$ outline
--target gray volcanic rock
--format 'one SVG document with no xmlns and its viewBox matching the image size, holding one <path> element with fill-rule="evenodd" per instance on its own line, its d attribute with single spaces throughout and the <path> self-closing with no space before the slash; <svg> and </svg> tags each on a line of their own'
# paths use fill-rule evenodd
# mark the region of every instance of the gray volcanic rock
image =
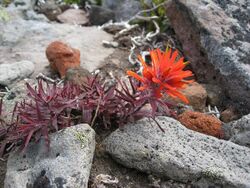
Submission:
<svg viewBox="0 0 250 188">
<path fill-rule="evenodd" d="M 219 86 L 215 84 L 203 84 L 202 86 L 206 89 L 207 93 L 207 102 L 209 105 L 216 106 L 220 106 L 222 103 L 224 99 L 225 98 L 224 93 L 220 86 Z"/>
<path fill-rule="evenodd" d="M 10 92 L 3 97 L 3 112 L 2 116 L 6 122 L 10 124 L 12 120 L 12 114 L 16 104 L 24 100 L 29 100 L 29 98 L 27 94 L 27 88 L 26 83 L 29 83 L 33 88 L 36 87 L 37 83 L 37 81 L 33 79 L 25 79 L 15 83 L 10 87 L 8 86 L 10 90 Z"/>
<path fill-rule="evenodd" d="M 166 6 L 166 12 L 177 35 L 182 44 L 185 54 L 189 59 L 199 81 L 212 84 L 216 83 L 220 85 L 226 93 L 229 100 L 226 103 L 232 102 L 232 104 L 245 114 L 248 114 L 250 110 L 250 30 L 249 20 L 250 8 L 250 0 L 229 0 L 231 1 L 219 0 L 170 0 Z"/>
<path fill-rule="evenodd" d="M 52 134 L 50 137 L 50 152 L 46 151 L 45 143 L 40 142 L 39 145 L 34 143 L 30 144 L 24 158 L 20 153 L 16 152 L 11 153 L 8 159 L 5 183 L 5 188 L 43 187 L 57 188 L 60 187 L 77 188 L 75 187 L 87 188 L 90 171 L 95 148 L 95 133 L 89 125 L 85 124 L 78 124 L 80 125 L 73 126 Z"/>
<path fill-rule="evenodd" d="M 106 150 L 116 161 L 130 168 L 135 168 L 143 172 L 153 173 L 183 182 L 192 182 L 193 185 L 197 185 L 202 188 L 212 186 L 221 186 L 229 188 L 233 187 L 237 188 L 250 187 L 250 149 L 246 147 L 237 145 L 231 142 L 225 141 L 190 130 L 186 128 L 177 121 L 168 117 L 158 117 L 156 120 L 166 132 L 162 132 L 153 121 L 146 119 L 141 120 L 134 124 L 127 124 L 123 130 L 117 130 L 110 135 L 104 142 Z"/>
<path fill-rule="evenodd" d="M 102 6 L 92 5 L 89 13 L 89 20 L 92 25 L 101 25 L 111 20 L 114 21 L 115 21 L 115 16 L 114 12 L 110 9 L 101 7 Z"/>
<path fill-rule="evenodd" d="M 35 67 L 33 62 L 22 60 L 24 61 L 17 62 L 10 64 L 4 63 L 6 64 L 0 64 L 0 85 L 9 86 L 7 85 L 13 84 L 14 81 L 16 81 L 29 77 L 34 71 Z"/>
<path fill-rule="evenodd" d="M 47 0 L 42 3 L 39 2 L 39 0 L 37 0 L 36 6 L 34 6 L 34 8 L 38 13 L 42 13 L 43 14 L 51 21 L 55 21 L 57 20 L 57 16 L 61 14 L 62 12 L 62 11 L 58 4 L 53 0 Z"/>
<path fill-rule="evenodd" d="M 115 16 L 116 20 L 121 21 L 128 20 L 138 12 L 142 9 L 141 4 L 139 0 L 103 0 L 102 5 L 105 9 L 106 8 L 113 10 L 115 12 Z"/>
<path fill-rule="evenodd" d="M 244 116 L 240 119 L 223 125 L 223 127 L 225 139 L 229 139 L 231 141 L 240 145 L 246 146 L 250 148 L 250 114 Z"/>
</svg>

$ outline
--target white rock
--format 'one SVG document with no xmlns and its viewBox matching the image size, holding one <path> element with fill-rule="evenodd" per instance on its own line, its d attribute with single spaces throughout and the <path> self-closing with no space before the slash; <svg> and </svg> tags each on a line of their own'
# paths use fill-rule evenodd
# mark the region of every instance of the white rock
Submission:
<svg viewBox="0 0 250 188">
<path fill-rule="evenodd" d="M 192 182 L 193 186 L 203 184 L 200 187 L 216 186 L 217 185 L 225 187 L 250 187 L 250 149 L 246 147 L 237 145 L 231 142 L 225 141 L 190 130 L 186 128 L 177 121 L 168 117 L 158 117 L 157 120 L 160 125 L 165 131 L 165 133 L 160 130 L 154 122 L 149 122 L 146 118 L 134 124 L 125 125 L 123 130 L 116 130 L 105 140 L 104 144 L 107 152 L 118 162 L 130 168 L 135 168 L 144 172 L 153 173 L 183 182 Z"/>
<path fill-rule="evenodd" d="M 76 188 L 76 187 L 87 188 L 88 182 L 95 146 L 95 133 L 89 125 L 85 124 L 78 124 L 80 125 L 73 126 L 52 134 L 50 137 L 50 151 L 46 152 L 45 144 L 41 142 L 38 144 L 31 144 L 28 148 L 24 158 L 19 152 L 15 152 L 11 153 L 8 159 L 6 176 L 5 181 L 5 188 L 39 187 L 39 182 L 40 180 L 40 186 L 55 188 L 59 187 Z"/>
<path fill-rule="evenodd" d="M 10 64 L 4 63 L 6 64 L 0 64 L 0 84 L 3 85 L 7 86 L 11 84 L 13 84 L 14 81 L 20 80 L 28 77 L 33 73 L 35 68 L 34 63 L 29 61 L 24 60 L 22 61 Z"/>
</svg>

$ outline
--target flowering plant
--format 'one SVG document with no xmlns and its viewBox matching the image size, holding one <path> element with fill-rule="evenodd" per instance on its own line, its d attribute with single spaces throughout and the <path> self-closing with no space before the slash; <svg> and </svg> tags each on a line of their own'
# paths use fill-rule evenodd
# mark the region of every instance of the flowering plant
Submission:
<svg viewBox="0 0 250 188">
<path fill-rule="evenodd" d="M 56 131 L 75 124 L 83 122 L 92 125 L 101 125 L 105 128 L 113 126 L 122 126 L 131 121 L 135 121 L 144 117 L 155 119 L 155 115 L 173 115 L 173 113 L 169 108 L 171 104 L 161 99 L 163 95 L 167 94 L 175 98 L 179 98 L 188 104 L 187 98 L 178 91 L 184 87 L 193 80 L 185 80 L 192 75 L 192 71 L 183 70 L 186 65 L 183 57 L 178 59 L 178 52 L 170 50 L 163 52 L 158 49 L 150 51 L 151 62 L 147 64 L 140 55 L 139 58 L 143 67 L 142 76 L 132 71 L 127 72 L 130 77 L 128 82 L 118 80 L 118 83 L 110 87 L 106 86 L 105 82 L 99 79 L 98 75 L 88 77 L 85 82 L 80 85 L 76 85 L 70 82 L 65 83 L 62 87 L 55 84 L 50 84 L 39 79 L 37 86 L 34 88 L 27 83 L 28 99 L 22 101 L 17 103 L 13 111 L 13 116 L 15 118 L 10 125 L 6 125 L 6 123 L 0 119 L 0 156 L 5 152 L 7 147 L 21 145 L 24 152 L 31 140 L 38 142 L 43 136 L 48 147 L 49 145 L 49 133 Z M 2 113 L 2 100 L 0 100 L 0 118 Z M 156 122 L 160 129 L 164 132 L 160 125 Z"/>
<path fill-rule="evenodd" d="M 193 76 L 192 72 L 188 70 L 183 70 L 187 63 L 188 62 L 184 62 L 184 57 L 177 59 L 178 54 L 178 50 L 172 52 L 171 48 L 165 52 L 163 52 L 159 49 L 150 51 L 151 63 L 152 64 L 148 65 L 141 56 L 138 57 L 143 67 L 142 76 L 139 75 L 132 71 L 127 71 L 128 75 L 133 77 L 139 81 L 143 84 L 143 85 L 137 89 L 141 91 L 146 91 L 150 92 L 152 97 L 161 98 L 163 95 L 165 93 L 174 98 L 180 98 L 183 102 L 188 103 L 188 99 L 178 90 L 185 88 L 187 84 L 193 82 L 193 80 L 184 80 L 187 78 Z"/>
</svg>

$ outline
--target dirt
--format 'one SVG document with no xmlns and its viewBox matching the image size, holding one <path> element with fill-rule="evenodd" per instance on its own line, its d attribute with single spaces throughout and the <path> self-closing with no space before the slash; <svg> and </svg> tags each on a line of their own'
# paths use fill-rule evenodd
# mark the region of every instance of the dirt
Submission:
<svg viewBox="0 0 250 188">
<path fill-rule="evenodd" d="M 113 54 L 104 59 L 103 63 L 98 69 L 100 74 L 102 78 L 109 80 L 114 78 L 115 77 L 119 78 L 125 75 L 126 74 L 126 70 L 133 69 L 132 65 L 128 62 L 129 50 L 127 49 L 116 49 Z"/>
<path fill-rule="evenodd" d="M 92 166 L 91 173 L 89 181 L 89 188 L 95 188 L 98 186 L 94 186 L 95 179 L 98 175 L 102 174 L 109 175 L 113 177 L 118 179 L 119 183 L 107 186 L 108 187 L 118 188 L 122 188 L 135 187 L 133 188 L 142 187 L 151 187 L 150 184 L 148 175 L 145 174 L 132 169 L 129 169 L 122 166 L 111 159 L 111 157 L 104 153 L 101 157 L 98 153 L 98 149 L 97 148 Z"/>
</svg>

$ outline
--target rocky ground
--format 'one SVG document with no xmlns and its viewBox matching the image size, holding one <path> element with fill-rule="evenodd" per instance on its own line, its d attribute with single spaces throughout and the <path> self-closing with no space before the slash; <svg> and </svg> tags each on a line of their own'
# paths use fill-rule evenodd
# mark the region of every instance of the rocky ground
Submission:
<svg viewBox="0 0 250 188">
<path fill-rule="evenodd" d="M 1 187 L 3 187 L 5 177 L 6 171 L 6 167 L 7 161 L 6 160 L 8 159 L 4 158 L 5 159 L 1 160 L 0 165 L 0 169 L 1 177 L 0 181 L 1 183 Z"/>
<path fill-rule="evenodd" d="M 169 21 L 169 30 L 156 39 L 179 49 L 191 63 L 190 69 L 195 73 L 196 82 L 187 87 L 183 92 L 190 102 L 189 107 L 179 101 L 168 98 L 166 99 L 178 103 L 176 119 L 168 117 L 158 117 L 157 121 L 165 131 L 164 134 L 154 123 L 144 119 L 127 125 L 121 130 L 95 130 L 86 124 L 80 124 L 51 135 L 51 150 L 48 154 L 44 154 L 45 149 L 42 143 L 29 146 L 26 156 L 22 157 L 19 153 L 11 152 L 9 156 L 0 159 L 0 187 L 11 188 L 28 187 L 33 188 L 46 187 L 137 188 L 147 187 L 172 188 L 196 187 L 200 188 L 217 187 L 250 188 L 250 119 L 249 115 L 250 103 L 250 79 L 249 56 L 250 46 L 249 33 L 250 29 L 248 16 L 250 4 L 247 0 L 232 0 L 228 2 L 212 0 L 199 1 L 170 0 L 164 5 Z M 78 82 L 88 71 L 97 73 L 111 85 L 115 77 L 124 78 L 126 70 L 131 69 L 137 70 L 141 68 L 131 64 L 128 59 L 132 43 L 130 37 L 138 35 L 142 31 L 138 28 L 132 29 L 123 33 L 118 33 L 127 25 L 113 25 L 101 28 L 93 25 L 102 25 L 111 19 L 119 21 L 128 19 L 142 8 L 137 0 L 113 1 L 103 0 L 103 6 L 92 6 L 91 10 L 74 9 L 51 0 L 35 3 L 28 0 L 14 0 L 8 7 L 3 9 L 6 14 L 0 14 L 0 97 L 4 98 L 5 120 L 10 121 L 9 114 L 14 107 L 16 102 L 26 97 L 25 86 L 25 80 L 34 85 L 36 76 L 41 73 L 55 80 L 63 78 Z M 78 64 L 83 68 L 83 72 L 76 70 L 65 76 L 67 66 L 73 67 Z M 144 46 L 134 51 L 147 50 L 148 46 Z M 63 42 L 52 45 L 55 40 Z M 67 62 L 73 62 L 70 66 Z"/>
</svg>

